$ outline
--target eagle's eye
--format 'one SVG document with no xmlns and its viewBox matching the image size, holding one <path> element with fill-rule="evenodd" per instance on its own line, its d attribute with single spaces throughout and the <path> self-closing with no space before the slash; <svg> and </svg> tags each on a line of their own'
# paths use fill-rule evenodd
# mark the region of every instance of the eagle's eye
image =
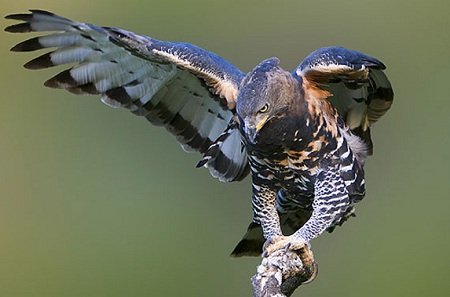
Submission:
<svg viewBox="0 0 450 297">
<path fill-rule="evenodd" d="M 269 108 L 269 104 L 267 102 L 259 111 L 259 113 L 263 113 L 267 112 Z"/>
</svg>

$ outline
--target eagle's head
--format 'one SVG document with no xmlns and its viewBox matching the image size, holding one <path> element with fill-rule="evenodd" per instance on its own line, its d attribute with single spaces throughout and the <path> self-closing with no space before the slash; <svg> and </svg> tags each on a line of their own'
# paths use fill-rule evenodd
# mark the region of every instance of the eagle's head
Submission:
<svg viewBox="0 0 450 297">
<path fill-rule="evenodd" d="M 262 62 L 246 75 L 241 84 L 238 98 L 237 99 L 237 113 L 241 122 L 241 128 L 248 142 L 254 144 L 258 142 L 262 137 L 267 127 L 281 120 L 291 112 L 296 103 L 300 93 L 300 84 L 291 74 L 278 66 L 279 60 L 276 58 L 269 58 Z M 271 135 L 276 138 L 277 135 Z"/>
</svg>

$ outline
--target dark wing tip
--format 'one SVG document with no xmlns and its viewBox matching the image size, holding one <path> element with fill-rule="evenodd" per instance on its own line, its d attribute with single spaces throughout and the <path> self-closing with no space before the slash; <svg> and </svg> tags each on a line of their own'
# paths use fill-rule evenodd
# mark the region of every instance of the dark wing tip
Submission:
<svg viewBox="0 0 450 297">
<path fill-rule="evenodd" d="M 5 19 L 19 20 L 24 21 L 29 21 L 31 19 L 32 15 L 33 14 L 27 13 L 21 13 L 19 14 L 12 14 L 5 16 Z"/>
<path fill-rule="evenodd" d="M 71 75 L 70 70 L 71 72 L 71 68 L 61 72 L 51 78 L 44 83 L 44 86 L 52 88 L 65 88 L 76 87 L 78 84 Z"/>
<path fill-rule="evenodd" d="M 48 68 L 56 65 L 51 61 L 51 53 L 47 53 L 45 54 L 40 56 L 24 64 L 24 67 L 27 69 L 31 69 L 31 70 Z"/>
<path fill-rule="evenodd" d="M 43 47 L 39 41 L 39 37 L 35 37 L 19 43 L 10 49 L 10 51 L 19 52 L 25 52 L 38 50 L 43 48 Z"/>
<path fill-rule="evenodd" d="M 15 33 L 27 33 L 32 31 L 31 25 L 28 23 L 21 23 L 19 24 L 11 25 L 7 27 L 4 29 L 6 32 Z"/>
</svg>

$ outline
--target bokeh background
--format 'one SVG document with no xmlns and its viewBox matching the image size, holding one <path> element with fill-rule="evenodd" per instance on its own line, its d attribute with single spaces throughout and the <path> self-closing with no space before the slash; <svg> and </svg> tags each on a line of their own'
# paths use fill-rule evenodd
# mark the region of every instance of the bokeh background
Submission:
<svg viewBox="0 0 450 297">
<path fill-rule="evenodd" d="M 0 296 L 22 297 L 41 296 L 49 297 L 156 296 L 251 296 L 250 280 L 260 259 L 255 258 L 231 259 L 228 255 L 245 230 L 251 216 L 249 179 L 239 183 L 223 184 L 210 177 L 207 170 L 193 168 L 200 156 L 183 152 L 172 136 L 125 111 L 109 109 L 94 97 L 79 97 L 65 92 L 41 87 L 44 81 L 55 73 L 56 69 L 34 72 L 25 70 L 20 66 L 37 54 L 13 54 L 8 51 L 10 47 L 30 36 L 1 33 L 0 38 Z M 293 69 L 303 57 L 316 48 L 328 45 L 341 45 L 374 55 L 386 63 L 396 96 L 393 108 L 374 128 L 375 155 L 367 162 L 367 196 L 357 209 L 358 217 L 347 222 L 344 227 L 313 241 L 313 248 L 320 267 L 319 277 L 312 283 L 297 290 L 294 296 L 450 296 L 450 119 L 450 4 L 449 0 L 411 1 L 265 1 L 136 1 L 79 0 L 75 1 L 0 1 L 0 15 L 22 12 L 29 8 L 47 9 L 70 18 L 97 24 L 121 27 L 160 39 L 191 42 L 222 55 L 243 70 L 248 71 L 265 57 L 278 56 L 286 69 Z M 1 19 L 0 26 L 5 27 L 13 22 Z"/>
</svg>

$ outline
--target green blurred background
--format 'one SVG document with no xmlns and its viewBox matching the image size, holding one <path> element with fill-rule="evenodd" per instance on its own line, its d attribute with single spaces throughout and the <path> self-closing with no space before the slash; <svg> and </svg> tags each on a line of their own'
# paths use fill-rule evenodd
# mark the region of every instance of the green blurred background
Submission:
<svg viewBox="0 0 450 297">
<path fill-rule="evenodd" d="M 251 217 L 249 180 L 239 183 L 223 184 L 210 177 L 208 171 L 193 168 L 200 156 L 185 154 L 170 134 L 125 111 L 109 109 L 93 97 L 82 97 L 42 87 L 42 82 L 56 73 L 55 69 L 33 72 L 24 70 L 21 65 L 37 54 L 11 54 L 8 48 L 30 36 L 1 33 L 0 41 L 1 64 L 0 139 L 0 296 L 22 297 L 117 296 L 251 296 L 249 279 L 259 261 L 255 258 L 231 259 L 227 256 L 246 229 Z M 330 235 L 326 234 L 312 243 L 320 268 L 319 276 L 312 284 L 299 288 L 295 296 L 450 296 L 450 248 L 450 119 L 450 1 L 193 1 L 10 1 L 0 0 L 0 15 L 22 12 L 29 8 L 47 9 L 76 20 L 124 28 L 161 39 L 191 42 L 222 55 L 246 72 L 267 56 L 278 56 L 286 69 L 293 69 L 303 57 L 318 47 L 338 44 L 374 55 L 386 63 L 396 96 L 393 108 L 374 128 L 375 155 L 367 162 L 367 196 L 357 209 L 358 216 Z M 0 24 L 3 28 L 12 22 L 1 19 Z"/>
</svg>

